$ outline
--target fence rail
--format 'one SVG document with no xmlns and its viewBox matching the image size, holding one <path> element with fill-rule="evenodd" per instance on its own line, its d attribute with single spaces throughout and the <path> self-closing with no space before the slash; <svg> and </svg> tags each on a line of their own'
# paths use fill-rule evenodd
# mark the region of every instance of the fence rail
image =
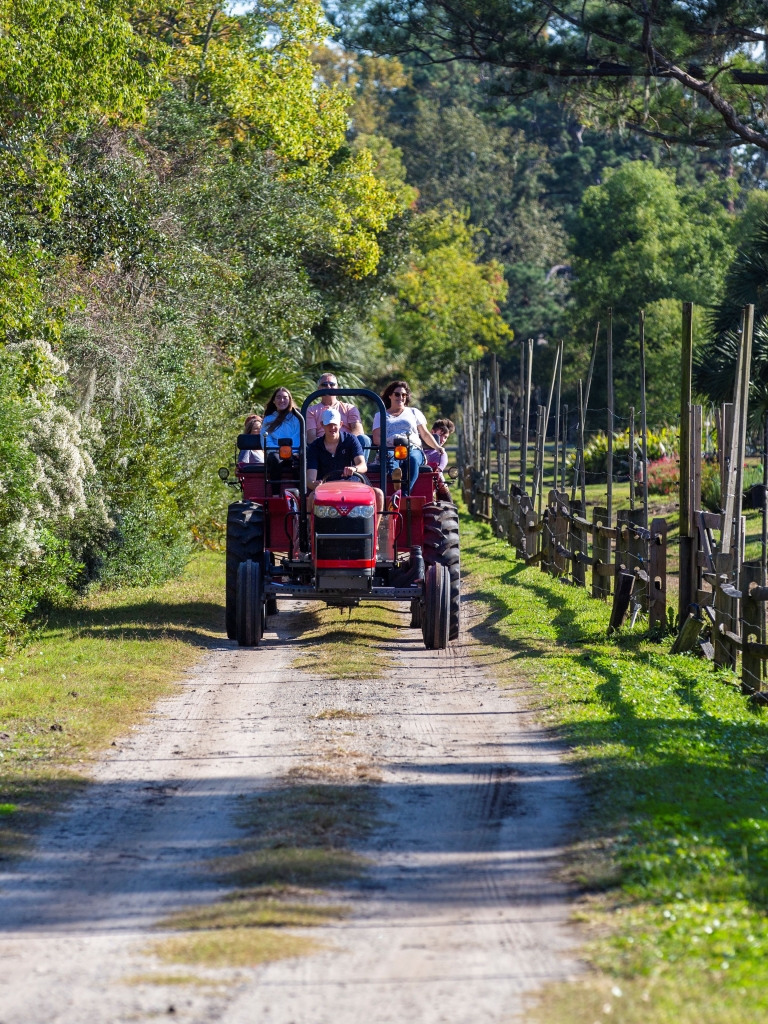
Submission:
<svg viewBox="0 0 768 1024">
<path fill-rule="evenodd" d="M 668 608 L 668 524 L 666 518 L 653 518 L 649 525 L 643 319 L 641 314 L 641 458 L 635 450 L 634 409 L 630 410 L 630 508 L 613 511 L 613 475 L 608 467 L 606 504 L 587 510 L 585 490 L 584 425 L 598 342 L 598 324 L 585 393 L 579 380 L 579 442 L 574 456 L 571 494 L 567 493 L 567 431 L 556 411 L 552 487 L 544 494 L 545 454 L 551 403 L 559 411 L 563 348 L 558 348 L 547 403 L 536 408 L 535 431 L 531 431 L 532 341 L 524 345 L 518 401 L 520 425 L 518 467 L 513 466 L 514 402 L 508 390 L 501 389 L 495 356 L 486 370 L 479 364 L 470 370 L 463 387 L 457 451 L 464 500 L 470 512 L 489 523 L 495 536 L 508 540 L 521 560 L 569 584 L 589 588 L 591 597 L 611 603 L 608 633 L 643 615 L 650 633 L 661 633 L 675 621 L 677 630 L 671 653 L 700 653 L 720 668 L 740 670 L 740 689 L 757 703 L 768 704 L 768 636 L 766 631 L 768 514 L 763 490 L 763 552 L 760 561 L 745 560 L 745 518 L 741 512 L 754 307 L 745 306 L 733 403 L 726 403 L 717 412 L 717 456 L 725 507 L 720 514 L 701 508 L 702 441 L 702 407 L 691 402 L 692 308 L 685 302 L 682 321 L 679 582 L 677 613 Z M 642 488 L 636 486 L 635 467 L 640 466 Z M 611 344 L 611 315 L 608 311 L 608 352 Z M 532 449 L 532 474 L 527 463 Z M 614 421 L 609 401 L 609 423 Z"/>
</svg>

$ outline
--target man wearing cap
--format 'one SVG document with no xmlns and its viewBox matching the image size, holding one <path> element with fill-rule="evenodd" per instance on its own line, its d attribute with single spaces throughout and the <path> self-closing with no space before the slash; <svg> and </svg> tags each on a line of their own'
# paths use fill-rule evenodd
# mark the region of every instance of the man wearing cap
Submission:
<svg viewBox="0 0 768 1024">
<path fill-rule="evenodd" d="M 338 409 L 327 407 L 322 413 L 321 425 L 324 433 L 307 446 L 307 482 L 310 493 L 308 497 L 308 510 L 312 507 L 315 489 L 318 483 L 331 473 L 338 472 L 344 477 L 351 477 L 355 472 L 363 474 L 367 472 L 367 465 L 360 440 L 353 435 L 341 430 L 341 417 Z M 379 488 L 374 488 L 377 496 L 377 506 L 379 513 L 383 508 L 383 495 Z"/>
<path fill-rule="evenodd" d="M 307 445 L 323 435 L 323 414 L 329 408 L 338 411 L 340 418 L 341 429 L 347 433 L 358 437 L 363 448 L 370 447 L 370 439 L 364 434 L 360 412 L 355 405 L 344 402 L 339 402 L 336 396 L 328 395 L 322 397 L 321 401 L 312 405 L 307 409 L 306 418 L 306 427 Z M 337 389 L 339 385 L 334 373 L 326 372 L 318 379 L 318 389 L 326 388 Z"/>
</svg>

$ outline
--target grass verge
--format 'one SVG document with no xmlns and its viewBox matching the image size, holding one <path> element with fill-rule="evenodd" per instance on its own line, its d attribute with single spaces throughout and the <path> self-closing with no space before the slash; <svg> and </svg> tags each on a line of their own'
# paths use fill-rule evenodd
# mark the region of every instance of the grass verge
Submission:
<svg viewBox="0 0 768 1024">
<path fill-rule="evenodd" d="M 493 538 L 488 527 L 462 515 L 465 592 L 486 609 L 472 628 L 479 656 L 503 684 L 513 687 L 523 679 L 542 716 L 558 728 L 580 769 L 589 800 L 588 812 L 567 871 L 585 892 L 577 907 L 587 937 L 586 956 L 594 969 L 580 982 L 549 987 L 528 1017 L 544 1024 L 589 1024 L 609 1018 L 622 1024 L 725 1024 L 764 1021 L 768 1013 L 768 783 L 768 716 L 752 707 L 701 659 L 669 655 L 670 639 L 657 644 L 629 629 L 607 639 L 608 606 L 519 562 L 508 544 Z"/>
<path fill-rule="evenodd" d="M 364 603 L 357 608 L 349 610 L 326 607 L 305 612 L 299 619 L 302 651 L 293 662 L 293 667 L 330 679 L 379 679 L 394 665 L 394 659 L 388 652 L 386 642 L 391 640 L 394 631 L 409 621 L 402 613 L 385 604 Z"/>
<path fill-rule="evenodd" d="M 138 722 L 160 696 L 169 691 L 183 669 L 190 667 L 223 631 L 223 555 L 205 551 L 192 560 L 183 577 L 159 587 L 136 588 L 98 593 L 71 610 L 56 612 L 32 637 L 28 646 L 0 663 L 0 858 L 21 852 L 42 817 L 87 780 L 87 765 L 93 756 Z"/>
</svg>

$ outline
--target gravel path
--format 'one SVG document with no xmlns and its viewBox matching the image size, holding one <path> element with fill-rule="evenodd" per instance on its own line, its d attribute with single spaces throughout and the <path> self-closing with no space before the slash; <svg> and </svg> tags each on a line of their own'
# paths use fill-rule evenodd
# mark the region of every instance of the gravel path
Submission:
<svg viewBox="0 0 768 1024">
<path fill-rule="evenodd" d="M 0 877 L 0 1024 L 95 1024 L 156 1019 L 159 1014 L 185 1021 L 239 1024 L 478 1024 L 525 1020 L 525 996 L 547 981 L 577 972 L 567 920 L 569 895 L 551 875 L 579 804 L 579 789 L 556 744 L 514 697 L 474 663 L 464 645 L 454 644 L 448 652 L 426 652 L 416 631 L 404 628 L 392 635 L 399 668 L 377 682 L 330 682 L 289 668 L 300 644 L 294 615 L 281 613 L 260 649 L 246 652 L 223 642 L 184 682 L 176 695 L 161 702 L 151 720 L 122 741 L 94 772 L 94 782 L 42 835 L 33 857 Z M 146 952 L 151 926 L 168 911 L 221 895 L 205 864 L 238 836 L 234 820 L 238 797 L 263 790 L 293 768 L 325 757 L 332 746 L 370 767 L 382 779 L 383 825 L 363 846 L 374 867 L 347 895 L 354 912 L 349 919 L 311 930 L 326 948 L 319 954 L 242 970 L 204 973 L 221 985 L 161 983 L 164 972 Z M 322 710 L 342 708 L 369 716 L 350 721 L 316 718 Z"/>
</svg>

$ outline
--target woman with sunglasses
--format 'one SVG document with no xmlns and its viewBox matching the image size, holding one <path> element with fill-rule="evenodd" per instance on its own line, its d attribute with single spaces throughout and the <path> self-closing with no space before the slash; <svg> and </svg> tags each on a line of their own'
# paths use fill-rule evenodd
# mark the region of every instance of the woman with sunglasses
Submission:
<svg viewBox="0 0 768 1024">
<path fill-rule="evenodd" d="M 408 463 L 409 489 L 412 488 L 418 476 L 420 466 L 424 464 L 425 460 L 423 446 L 444 455 L 444 449 L 437 443 L 428 430 L 426 418 L 420 410 L 408 405 L 411 395 L 407 383 L 403 381 L 394 381 L 387 386 L 381 395 L 386 409 L 386 442 L 388 450 L 388 467 L 390 474 L 395 467 L 394 449 L 394 438 L 399 435 L 409 435 L 411 447 Z M 381 435 L 380 415 L 377 411 L 374 417 L 372 434 L 374 448 L 379 447 Z"/>
</svg>

